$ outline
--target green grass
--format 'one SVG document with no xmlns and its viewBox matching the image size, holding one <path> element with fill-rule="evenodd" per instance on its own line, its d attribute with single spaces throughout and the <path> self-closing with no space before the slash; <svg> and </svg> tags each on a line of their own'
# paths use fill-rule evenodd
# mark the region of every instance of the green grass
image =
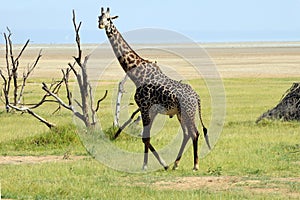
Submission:
<svg viewBox="0 0 300 200">
<path fill-rule="evenodd" d="M 18 139 L 10 141 L 3 142 L 0 148 L 1 155 L 34 155 L 38 156 L 43 155 L 62 155 L 67 152 L 76 155 L 86 154 L 86 150 L 82 145 L 80 139 L 77 134 L 76 126 L 71 124 L 55 127 L 42 133 L 27 137 L 23 139 Z"/>
<path fill-rule="evenodd" d="M 53 164 L 49 165 L 43 164 L 36 165 L 8 166 L 1 167 L 9 174 L 15 174 L 15 176 L 6 177 L 2 182 L 2 192 L 4 198 L 41 199 L 59 199 L 63 198 L 72 199 L 134 199 L 138 198 L 155 199 L 183 199 L 190 198 L 197 199 L 201 198 L 208 199 L 214 198 L 219 199 L 219 197 L 226 198 L 242 198 L 250 199 L 254 197 L 266 197 L 238 191 L 221 191 L 217 193 L 215 191 L 206 189 L 178 191 L 174 190 L 163 190 L 153 189 L 153 185 L 156 180 L 162 180 L 170 179 L 174 174 L 167 176 L 165 172 L 153 173 L 152 174 L 136 176 L 113 171 L 102 166 L 94 160 L 90 159 L 70 164 Z M 10 184 L 12 182 L 15 184 Z"/>
<path fill-rule="evenodd" d="M 157 199 L 272 199 L 300 198 L 300 182 L 293 180 L 300 177 L 300 145 L 299 122 L 263 121 L 257 125 L 253 122 L 264 112 L 277 104 L 283 94 L 296 79 L 280 78 L 256 79 L 244 78 L 242 79 L 225 79 L 224 84 L 226 92 L 226 118 L 222 133 L 213 151 L 200 161 L 200 169 L 196 172 L 192 171 L 193 161 L 191 145 L 183 156 L 178 170 L 174 171 L 170 170 L 166 172 L 162 169 L 154 172 L 134 174 L 116 171 L 91 158 L 68 162 L 53 162 L 40 164 L 0 165 L 0 172 L 1 194 L 3 198 L 32 199 Z M 51 105 L 47 107 L 39 110 L 45 118 L 59 125 L 57 129 L 49 131 L 45 126 L 26 114 L 21 115 L 17 113 L 12 114 L 0 113 L 1 126 L 0 131 L 0 155 L 62 155 L 67 151 L 74 155 L 88 155 L 77 136 L 77 129 L 72 123 L 72 117 L 69 112 L 64 110 L 53 115 Z M 210 182 L 206 186 L 195 188 L 179 190 L 174 188 L 161 188 L 156 185 L 160 182 L 174 183 L 177 179 L 192 177 L 212 177 L 233 177 L 236 181 L 225 182 L 229 187 L 221 187 L 217 182 L 215 186 L 209 186 Z M 160 149 L 178 132 L 179 126 L 176 117 L 171 119 L 162 117 L 157 121 L 164 121 L 164 128 L 156 130 L 152 140 L 154 146 Z M 98 85 L 98 95 L 102 96 L 104 90 L 108 88 L 109 92 L 107 99 L 101 104 L 101 109 L 98 114 L 102 129 L 109 131 L 113 121 L 112 108 L 112 91 L 115 85 Z M 134 132 L 135 128 L 127 128 L 116 141 L 110 141 L 115 145 L 128 151 L 143 152 L 143 146 L 140 138 L 125 134 Z M 203 107 L 203 118 L 208 127 L 210 120 L 210 99 L 205 85 L 196 80 L 189 81 L 201 96 Z M 131 106 L 129 115 L 136 108 Z M 137 165 L 142 166 L 142 159 Z"/>
</svg>

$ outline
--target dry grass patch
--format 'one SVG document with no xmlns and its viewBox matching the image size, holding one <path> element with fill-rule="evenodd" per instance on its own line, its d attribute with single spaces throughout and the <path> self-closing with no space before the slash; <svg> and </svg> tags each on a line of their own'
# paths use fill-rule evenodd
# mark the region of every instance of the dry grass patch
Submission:
<svg viewBox="0 0 300 200">
<path fill-rule="evenodd" d="M 87 156 L 70 156 L 66 155 L 62 156 L 49 155 L 45 156 L 0 156 L 0 165 L 3 164 L 36 164 L 50 162 L 66 162 L 75 161 L 83 159 L 88 158 Z"/>
<path fill-rule="evenodd" d="M 246 177 L 230 176 L 215 176 L 195 177 L 191 176 L 189 177 L 178 177 L 173 180 L 162 180 L 152 183 L 151 185 L 154 189 L 161 190 L 178 190 L 182 191 L 187 190 L 201 190 L 206 189 L 210 191 L 241 191 L 254 194 L 275 195 L 284 196 L 295 199 L 300 198 L 300 194 L 299 189 L 294 191 L 293 187 L 297 188 L 299 187 L 300 179 L 299 177 L 285 178 L 273 178 L 266 180 L 255 179 L 255 180 Z"/>
</svg>

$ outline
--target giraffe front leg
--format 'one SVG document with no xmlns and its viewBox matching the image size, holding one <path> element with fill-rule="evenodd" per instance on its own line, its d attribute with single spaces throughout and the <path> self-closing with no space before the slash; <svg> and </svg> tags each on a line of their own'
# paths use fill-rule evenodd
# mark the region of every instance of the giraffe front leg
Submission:
<svg viewBox="0 0 300 200">
<path fill-rule="evenodd" d="M 148 162 L 148 158 L 149 154 L 148 155 L 149 150 L 150 140 L 150 133 L 149 126 L 144 126 L 143 129 L 142 137 L 142 141 L 144 144 L 144 160 L 142 168 L 142 170 L 146 171 L 147 169 Z"/>
<path fill-rule="evenodd" d="M 145 109 L 141 109 L 142 120 L 143 124 L 142 141 L 144 144 L 144 160 L 142 168 L 143 171 L 147 170 L 148 160 L 148 154 L 150 142 L 150 131 L 153 119 L 154 119 L 155 115 L 151 118 L 150 115 L 149 110 Z"/>
<path fill-rule="evenodd" d="M 149 147 L 151 151 L 157 159 L 162 166 L 163 166 L 166 171 L 169 167 L 166 163 L 159 155 L 154 148 L 150 143 L 149 141 Z"/>
<path fill-rule="evenodd" d="M 148 158 L 148 152 L 149 148 L 150 150 L 159 162 L 164 168 L 166 171 L 169 167 L 166 163 L 159 155 L 151 144 L 150 142 L 150 138 L 143 138 L 143 143 L 145 144 L 144 161 L 142 169 L 145 170 L 147 170 Z"/>
<path fill-rule="evenodd" d="M 148 160 L 148 156 L 149 144 L 148 146 L 146 139 L 145 141 L 143 137 L 144 149 L 145 147 L 144 152 L 144 160 L 142 168 L 142 170 L 146 171 L 147 169 Z"/>
<path fill-rule="evenodd" d="M 149 149 L 157 159 L 159 162 L 164 168 L 166 170 L 168 169 L 168 165 L 165 162 L 159 155 L 154 148 L 150 143 L 150 130 L 154 119 L 157 114 L 158 113 L 154 110 L 141 110 L 143 123 L 143 129 L 142 140 L 144 144 L 145 147 L 144 156 L 143 170 L 145 170 L 147 169 L 148 159 L 148 153 Z"/>
</svg>

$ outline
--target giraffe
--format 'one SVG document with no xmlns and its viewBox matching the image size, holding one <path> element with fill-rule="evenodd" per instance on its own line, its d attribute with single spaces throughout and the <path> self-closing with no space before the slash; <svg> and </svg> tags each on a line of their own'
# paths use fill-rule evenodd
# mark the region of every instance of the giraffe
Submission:
<svg viewBox="0 0 300 200">
<path fill-rule="evenodd" d="M 150 130 L 156 115 L 159 114 L 169 115 L 170 118 L 176 115 L 183 131 L 183 140 L 174 164 L 173 169 L 177 169 L 185 147 L 190 137 L 193 142 L 194 163 L 193 170 L 198 170 L 198 141 L 199 133 L 195 123 L 195 119 L 197 108 L 204 135 L 208 148 L 210 148 L 207 131 L 203 123 L 201 115 L 201 107 L 199 95 L 193 90 L 191 86 L 172 79 L 165 75 L 159 67 L 156 62 L 151 62 L 140 57 L 128 44 L 124 39 L 113 23 L 112 20 L 117 18 L 119 16 L 110 16 L 110 11 L 108 7 L 105 12 L 103 6 L 98 21 L 98 29 L 105 29 L 105 30 L 114 52 L 122 68 L 134 83 L 136 87 L 134 98 L 138 106 L 141 113 L 143 126 L 142 141 L 144 144 L 144 160 L 142 169 L 146 171 L 148 162 L 148 153 L 149 149 L 166 171 L 169 167 L 166 163 L 159 155 L 150 142 Z"/>
</svg>

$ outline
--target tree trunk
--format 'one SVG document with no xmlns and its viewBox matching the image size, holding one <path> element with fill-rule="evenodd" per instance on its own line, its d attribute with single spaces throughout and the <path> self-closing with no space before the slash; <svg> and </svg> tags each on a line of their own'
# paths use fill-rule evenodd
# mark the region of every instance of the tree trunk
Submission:
<svg viewBox="0 0 300 200">
<path fill-rule="evenodd" d="M 115 127 L 119 127 L 120 126 L 119 121 L 120 112 L 121 108 L 121 101 L 123 94 L 124 92 L 125 94 L 124 85 L 128 78 L 127 73 L 124 78 L 119 82 L 118 88 L 118 92 L 116 102 L 115 114 L 114 121 L 114 125 Z"/>
</svg>

